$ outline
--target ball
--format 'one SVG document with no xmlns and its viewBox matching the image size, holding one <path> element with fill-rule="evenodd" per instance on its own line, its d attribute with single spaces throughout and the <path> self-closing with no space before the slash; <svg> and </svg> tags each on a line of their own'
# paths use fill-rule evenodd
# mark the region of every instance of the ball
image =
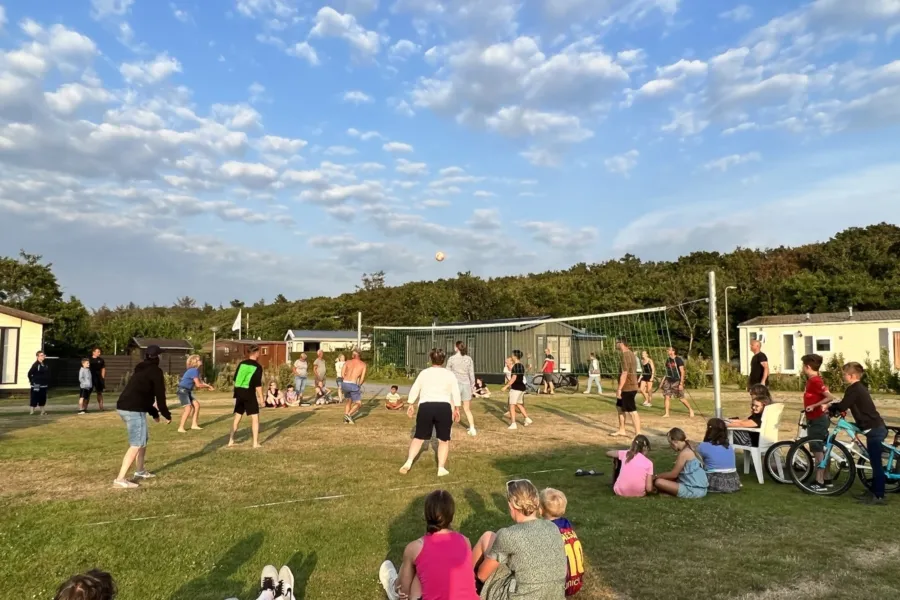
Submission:
<svg viewBox="0 0 900 600">
<path fill-rule="evenodd" d="M 442 251 L 438 251 L 435 255 L 435 259 L 439 262 L 443 261 L 445 259 L 445 255 Z"/>
</svg>

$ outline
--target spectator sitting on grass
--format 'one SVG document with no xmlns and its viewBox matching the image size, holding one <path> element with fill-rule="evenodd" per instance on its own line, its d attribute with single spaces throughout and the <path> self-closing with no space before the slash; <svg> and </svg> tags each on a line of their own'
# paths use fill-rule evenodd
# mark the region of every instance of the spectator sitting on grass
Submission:
<svg viewBox="0 0 900 600">
<path fill-rule="evenodd" d="M 581 590 L 583 583 L 584 563 L 582 546 L 575 532 L 571 523 L 565 516 L 567 504 L 567 499 L 564 493 L 553 488 L 546 488 L 540 492 L 541 509 L 543 518 L 550 521 L 556 525 L 566 546 L 567 566 L 567 579 L 565 585 L 565 596 L 572 596 Z"/>
<path fill-rule="evenodd" d="M 698 445 L 697 452 L 703 460 L 709 486 L 707 491 L 718 493 L 732 493 L 740 490 L 741 484 L 736 468 L 735 454 L 729 446 L 727 425 L 722 419 L 714 418 L 709 420 L 703 442 Z"/>
<path fill-rule="evenodd" d="M 271 381 L 265 399 L 265 406 L 273 408 L 276 407 L 284 407 L 285 405 L 284 397 L 278 388 L 276 381 Z"/>
<path fill-rule="evenodd" d="M 317 380 L 315 383 L 316 388 L 315 399 L 315 405 L 324 405 L 333 403 L 334 401 L 331 394 L 331 390 L 325 386 L 324 380 Z"/>
<path fill-rule="evenodd" d="M 612 450 L 607 452 L 607 456 L 613 459 L 613 489 L 616 495 L 622 497 L 643 497 L 654 490 L 653 481 L 654 464 L 647 456 L 651 449 L 650 441 L 645 435 L 639 434 L 633 440 L 629 450 Z"/>
<path fill-rule="evenodd" d="M 491 396 L 490 390 L 486 386 L 481 378 L 476 378 L 475 382 L 474 391 L 474 395 L 481 398 L 490 398 Z"/>
<path fill-rule="evenodd" d="M 405 406 L 402 398 L 398 391 L 398 386 L 394 385 L 390 387 L 390 392 L 385 396 L 386 402 L 385 407 L 389 410 L 400 410 Z"/>
<path fill-rule="evenodd" d="M 675 465 L 672 470 L 654 477 L 654 484 L 658 492 L 687 499 L 705 498 L 708 488 L 708 480 L 702 462 L 688 440 L 684 431 L 679 428 L 673 428 L 666 434 L 670 447 L 678 454 Z"/>
<path fill-rule="evenodd" d="M 540 518 L 540 500 L 538 491 L 529 479 L 511 480 L 507 484 L 507 498 L 509 513 L 515 524 L 495 532 L 484 533 L 473 548 L 473 560 L 478 580 L 484 583 L 480 598 L 484 600 L 508 600 L 531 598 L 542 600 L 564 600 L 568 561 L 565 552 L 565 545 L 556 525 Z"/>
<path fill-rule="evenodd" d="M 60 585 L 53 600 L 115 600 L 117 593 L 117 589 L 111 574 L 94 569 L 83 574 L 75 575 Z"/>
<path fill-rule="evenodd" d="M 465 600 L 478 600 L 472 568 L 472 551 L 469 539 L 451 529 L 456 505 L 451 494 L 444 490 L 435 490 L 426 496 L 424 510 L 426 535 L 406 545 L 399 573 L 391 561 L 385 561 L 380 568 L 379 577 L 389 600 L 410 599 L 421 600 L 442 599 Z"/>
<path fill-rule="evenodd" d="M 299 396 L 296 391 L 293 385 L 289 384 L 286 389 L 285 397 L 285 401 L 288 407 L 293 407 L 299 406 L 300 401 Z"/>
</svg>

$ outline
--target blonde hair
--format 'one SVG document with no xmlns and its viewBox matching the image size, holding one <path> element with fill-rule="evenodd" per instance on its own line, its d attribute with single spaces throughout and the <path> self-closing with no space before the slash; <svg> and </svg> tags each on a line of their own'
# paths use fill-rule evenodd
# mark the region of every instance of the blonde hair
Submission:
<svg viewBox="0 0 900 600">
<path fill-rule="evenodd" d="M 563 492 L 553 488 L 546 488 L 540 492 L 540 497 L 541 509 L 544 516 L 552 518 L 558 518 L 565 515 L 567 506 L 567 498 Z"/>
<path fill-rule="evenodd" d="M 187 357 L 186 362 L 186 368 L 198 367 L 202 366 L 202 360 L 199 354 L 192 354 Z"/>
<path fill-rule="evenodd" d="M 508 482 L 507 487 L 507 499 L 510 505 L 525 516 L 531 516 L 537 513 L 541 509 L 541 504 L 538 490 L 533 483 L 526 479 L 521 479 Z"/>
</svg>

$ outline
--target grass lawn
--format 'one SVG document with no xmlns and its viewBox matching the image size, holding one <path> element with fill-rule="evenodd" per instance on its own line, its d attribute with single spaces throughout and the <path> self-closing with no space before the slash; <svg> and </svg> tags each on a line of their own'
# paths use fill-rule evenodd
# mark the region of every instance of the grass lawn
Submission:
<svg viewBox="0 0 900 600">
<path fill-rule="evenodd" d="M 627 500 L 612 495 L 605 449 L 618 446 L 608 434 L 615 429 L 614 400 L 607 397 L 529 397 L 534 426 L 507 432 L 500 400 L 476 401 L 477 439 L 455 430 L 448 477 L 438 482 L 433 453 L 425 454 L 407 476 L 399 476 L 413 424 L 402 414 L 385 411 L 379 402 L 367 399 L 357 425 L 343 425 L 340 408 L 263 410 L 260 451 L 251 451 L 246 427 L 236 449 L 226 449 L 232 404 L 223 394 L 202 394 L 204 431 L 177 434 L 175 425 L 152 424 L 147 466 L 159 476 L 135 491 L 110 488 L 127 445 L 124 427 L 115 412 L 74 415 L 75 396 L 51 398 L 52 412 L 47 417 L 29 417 L 22 401 L 3 401 L 0 413 L 0 598 L 50 598 L 57 585 L 73 573 L 97 566 L 114 573 L 123 600 L 213 600 L 254 598 L 260 569 L 267 563 L 291 565 L 296 577 L 298 599 L 383 599 L 376 570 L 385 557 L 398 561 L 405 544 L 423 533 L 422 497 L 437 486 L 451 490 L 457 501 L 456 527 L 473 541 L 484 531 L 509 525 L 503 483 L 512 477 L 530 477 L 538 487 L 555 486 L 569 495 L 569 516 L 583 542 L 589 567 L 581 599 L 783 598 L 787 599 L 891 597 L 900 586 L 900 542 L 897 538 L 900 494 L 885 508 L 859 507 L 849 496 L 816 499 L 793 488 L 744 476 L 744 489 L 736 495 L 692 501 L 663 497 Z M 689 421 L 679 404 L 671 419 L 661 419 L 661 408 L 641 409 L 646 432 L 656 437 L 652 456 L 659 472 L 670 467 L 674 458 L 661 439 L 670 426 L 681 426 L 696 440 L 703 438 L 704 418 Z M 782 436 L 794 436 L 800 401 L 798 394 L 775 394 L 787 403 Z M 727 391 L 725 414 L 747 416 L 749 403 L 743 392 Z M 877 403 L 889 422 L 900 421 L 900 400 L 884 398 Z M 710 391 L 692 393 L 704 415 L 713 413 Z M 574 478 L 577 467 L 592 467 L 607 473 L 600 477 Z"/>
</svg>

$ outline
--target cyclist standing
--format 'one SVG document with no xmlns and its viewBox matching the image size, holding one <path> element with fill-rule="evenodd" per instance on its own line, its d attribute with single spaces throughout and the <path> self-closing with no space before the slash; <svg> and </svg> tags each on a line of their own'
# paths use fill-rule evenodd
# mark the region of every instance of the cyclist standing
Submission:
<svg viewBox="0 0 900 600">
<path fill-rule="evenodd" d="M 865 369 L 857 362 L 851 362 L 843 366 L 843 378 L 848 386 L 841 401 L 832 405 L 831 410 L 835 412 L 850 410 L 856 424 L 865 434 L 867 441 L 866 446 L 872 471 L 872 490 L 855 497 L 865 505 L 880 506 L 885 505 L 885 487 L 886 479 L 882 462 L 883 443 L 887 436 L 887 431 L 884 421 L 876 409 L 870 393 L 861 381 Z"/>
</svg>

